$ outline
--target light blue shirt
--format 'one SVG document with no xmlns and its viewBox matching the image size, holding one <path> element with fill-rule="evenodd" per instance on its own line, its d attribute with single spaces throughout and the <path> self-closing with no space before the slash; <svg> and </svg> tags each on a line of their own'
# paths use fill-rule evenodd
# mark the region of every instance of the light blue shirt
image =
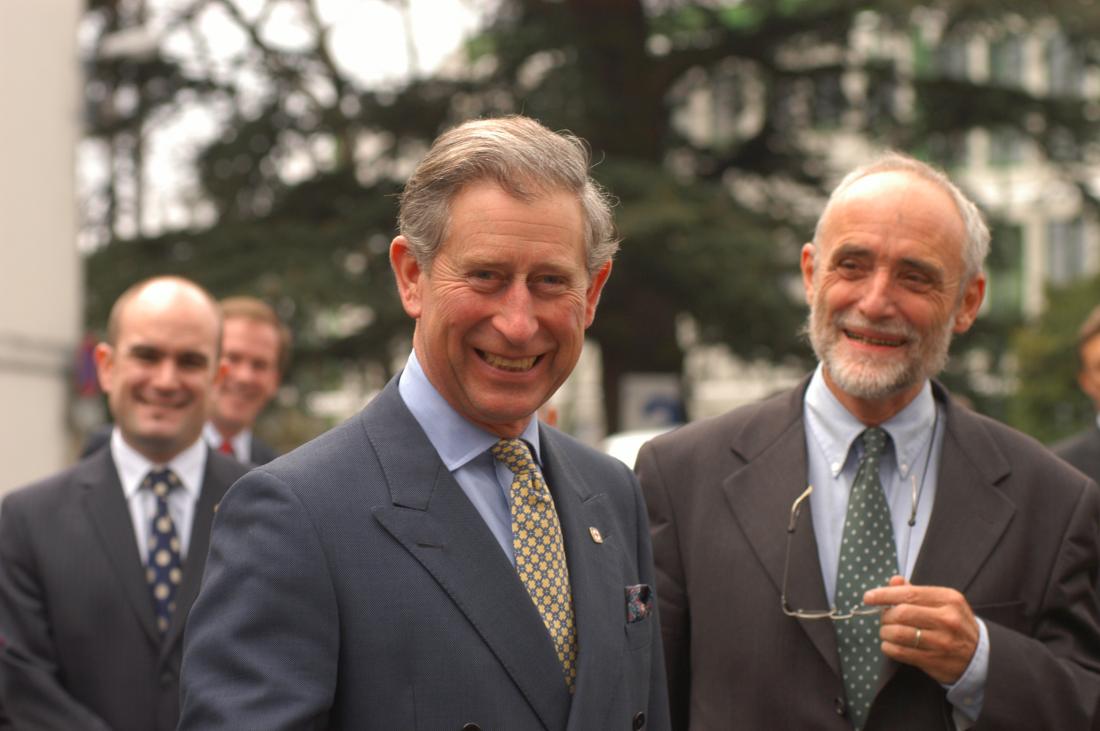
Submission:
<svg viewBox="0 0 1100 731">
<path fill-rule="evenodd" d="M 880 462 L 880 478 L 891 514 L 900 574 L 910 578 L 926 533 L 935 500 L 944 432 L 942 408 L 936 404 L 930 385 L 927 381 L 916 397 L 901 411 L 880 425 L 889 435 L 888 446 Z M 814 488 L 809 500 L 825 589 L 831 607 L 834 599 L 840 548 L 850 489 L 857 471 L 862 449 L 857 438 L 867 427 L 846 409 L 829 389 L 819 365 L 810 382 L 804 400 L 809 484 Z M 969 725 L 958 718 L 959 712 L 971 722 L 980 714 L 988 670 L 989 641 L 986 627 L 979 618 L 980 643 L 965 672 L 953 686 L 946 686 L 948 699 L 956 709 L 956 724 L 961 727 Z"/>
<path fill-rule="evenodd" d="M 493 457 L 488 451 L 500 438 L 467 420 L 453 408 L 428 380 L 413 350 L 399 379 L 399 394 L 445 465 L 487 525 L 510 561 L 515 564 L 509 495 L 513 474 L 508 468 Z M 527 442 L 541 470 L 541 461 L 537 419 L 533 416 L 519 437 Z"/>
</svg>

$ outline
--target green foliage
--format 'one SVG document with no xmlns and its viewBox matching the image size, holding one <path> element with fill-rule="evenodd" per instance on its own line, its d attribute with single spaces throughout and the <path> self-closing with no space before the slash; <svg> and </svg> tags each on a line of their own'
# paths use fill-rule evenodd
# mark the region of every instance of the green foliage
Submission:
<svg viewBox="0 0 1100 731">
<path fill-rule="evenodd" d="M 107 205 L 107 244 L 88 259 L 88 322 L 99 326 L 113 297 L 135 279 L 165 270 L 190 274 L 218 294 L 251 293 L 270 299 L 288 317 L 300 344 L 294 381 L 306 391 L 332 377 L 331 364 L 374 364 L 385 371 L 411 330 L 394 294 L 386 257 L 402 178 L 440 130 L 469 117 L 519 112 L 580 135 L 591 144 L 598 178 L 621 200 L 616 215 L 624 243 L 591 333 L 602 345 L 608 427 L 617 427 L 618 380 L 626 371 L 680 371 L 682 359 L 675 326 L 684 315 L 693 318 L 704 341 L 727 343 L 739 356 L 810 362 L 798 329 L 804 314 L 798 277 L 798 246 L 810 236 L 818 206 L 831 180 L 829 133 L 839 132 L 936 159 L 976 127 L 1004 126 L 1034 141 L 1088 200 L 1092 191 L 1077 178 L 1076 162 L 1094 153 L 1096 105 L 1077 98 L 1034 94 L 1021 86 L 975 83 L 938 63 L 933 40 L 914 30 L 916 18 L 940 17 L 942 40 L 1014 32 L 1039 18 L 1069 17 L 1064 36 L 1083 60 L 1096 56 L 1100 13 L 1075 0 L 1049 2 L 949 0 L 930 6 L 906 0 L 889 0 L 870 6 L 851 0 L 662 0 L 502 0 L 483 30 L 464 45 L 473 72 L 467 77 L 418 77 L 389 90 L 364 88 L 332 61 L 313 2 L 300 3 L 315 40 L 294 51 L 267 46 L 257 24 L 227 0 L 218 3 L 250 41 L 237 63 L 263 85 L 192 67 L 187 74 L 161 56 L 90 67 L 109 94 L 123 84 L 153 105 L 200 101 L 226 109 L 224 131 L 196 159 L 203 198 L 216 214 L 207 228 L 145 236 L 121 235 L 116 205 Z M 987 318 L 955 348 L 982 347 L 996 368 L 1008 361 L 1007 334 L 1019 320 L 999 315 Z M 918 59 L 912 72 L 887 53 L 853 53 L 854 33 L 871 23 L 873 38 L 909 38 Z M 995 391 L 974 387 L 969 370 L 960 366 L 946 377 L 981 408 L 1000 415 L 1007 410 Z M 99 114 L 95 134 L 139 134 L 142 120 Z M 287 160 L 312 156 L 313 172 L 291 183 L 285 175 Z M 194 22 L 206 0 L 180 2 L 177 23 Z M 88 12 L 105 16 L 105 30 L 119 26 L 114 4 L 96 2 Z M 324 325 L 350 307 L 361 313 L 338 327 Z M 848 82 L 860 73 L 866 81 L 862 93 Z M 715 101 L 707 111 L 692 107 L 702 97 Z M 331 152 L 316 156 L 318 142 Z"/>
<path fill-rule="evenodd" d="M 1095 416 L 1092 403 L 1080 391 L 1076 381 L 1078 362 L 1076 347 L 1076 334 L 1082 322 L 1100 300 L 1100 276 L 1082 280 L 1068 287 L 1047 291 L 1047 308 L 1036 321 L 1017 333 L 1014 342 L 1019 361 L 1019 387 L 1009 409 L 1009 421 L 1015 426 L 1048 443 L 1084 428 Z"/>
</svg>

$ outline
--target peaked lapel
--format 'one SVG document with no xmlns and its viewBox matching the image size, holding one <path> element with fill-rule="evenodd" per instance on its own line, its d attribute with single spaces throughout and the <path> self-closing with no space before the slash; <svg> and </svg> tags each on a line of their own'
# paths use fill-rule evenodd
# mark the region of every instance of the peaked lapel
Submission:
<svg viewBox="0 0 1100 731">
<path fill-rule="evenodd" d="M 796 388 L 784 395 L 760 405 L 758 413 L 744 424 L 733 437 L 731 448 L 745 463 L 743 467 L 725 479 L 722 488 L 735 520 L 773 582 L 777 599 L 774 611 L 780 611 L 779 600 L 782 586 L 791 506 L 807 487 L 806 439 L 803 418 L 803 396 L 809 381 L 808 377 Z M 804 501 L 791 542 L 789 574 L 787 582 L 788 602 L 794 609 L 820 609 L 828 606 L 820 564 L 809 501 Z M 815 647 L 835 673 L 841 674 L 835 631 L 830 621 L 808 621 L 792 618 L 808 636 Z"/>
<path fill-rule="evenodd" d="M 184 563 L 181 583 L 176 595 L 176 608 L 161 646 L 161 658 L 167 656 L 181 637 L 185 623 L 200 587 L 210 540 L 211 527 L 216 508 L 228 488 L 245 470 L 234 460 L 223 458 L 207 446 L 206 451 L 206 462 L 198 499 L 195 504 L 187 558 Z"/>
<path fill-rule="evenodd" d="M 81 497 L 87 513 L 114 574 L 122 589 L 121 593 L 135 614 L 137 620 L 154 646 L 161 644 L 159 634 L 156 628 L 153 602 L 144 573 L 142 559 L 135 540 L 133 524 L 118 475 L 109 449 L 99 449 L 87 461 L 87 465 L 80 477 L 83 489 Z"/>
<path fill-rule="evenodd" d="M 384 472 L 393 505 L 374 508 L 375 519 L 421 563 L 479 633 L 547 729 L 564 729 L 568 717 L 570 698 L 552 642 L 527 591 L 481 517 L 454 480 L 399 395 L 396 377 L 361 414 L 361 423 Z"/>
<path fill-rule="evenodd" d="M 584 729 L 604 726 L 593 722 L 607 712 L 606 702 L 619 682 L 625 660 L 626 644 L 626 601 L 621 569 L 617 561 L 616 544 L 626 553 L 635 549 L 623 543 L 625 536 L 615 535 L 606 493 L 596 491 L 570 460 L 568 442 L 562 435 L 539 425 L 544 475 L 552 493 L 562 529 L 568 564 L 578 644 L 578 672 L 568 729 Z M 595 543 L 591 528 L 598 529 L 604 542 Z"/>
</svg>

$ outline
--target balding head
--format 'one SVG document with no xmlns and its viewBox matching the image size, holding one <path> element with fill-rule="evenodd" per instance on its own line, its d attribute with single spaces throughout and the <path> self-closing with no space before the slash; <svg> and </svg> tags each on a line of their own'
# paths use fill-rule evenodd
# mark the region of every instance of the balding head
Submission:
<svg viewBox="0 0 1100 731">
<path fill-rule="evenodd" d="M 221 321 L 217 304 L 205 290 L 190 280 L 178 277 L 156 277 L 136 284 L 121 295 L 112 308 L 108 324 L 107 341 L 98 345 L 95 353 L 100 385 L 107 394 L 112 415 L 126 442 L 152 462 L 164 464 L 199 439 L 207 413 L 211 392 L 218 373 Z"/>
</svg>

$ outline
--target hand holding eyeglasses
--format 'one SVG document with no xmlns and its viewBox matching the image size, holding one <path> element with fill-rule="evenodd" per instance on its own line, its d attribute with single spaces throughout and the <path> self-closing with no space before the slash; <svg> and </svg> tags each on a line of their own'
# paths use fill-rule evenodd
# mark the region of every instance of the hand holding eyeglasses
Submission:
<svg viewBox="0 0 1100 731">
<path fill-rule="evenodd" d="M 880 632 L 884 655 L 897 661 L 917 667 L 940 683 L 952 684 L 959 679 L 968 666 L 978 644 L 980 634 L 978 624 L 965 597 L 953 588 L 911 585 L 901 576 L 893 576 L 888 586 L 869 590 L 864 596 L 865 605 L 883 607 Z"/>
</svg>

